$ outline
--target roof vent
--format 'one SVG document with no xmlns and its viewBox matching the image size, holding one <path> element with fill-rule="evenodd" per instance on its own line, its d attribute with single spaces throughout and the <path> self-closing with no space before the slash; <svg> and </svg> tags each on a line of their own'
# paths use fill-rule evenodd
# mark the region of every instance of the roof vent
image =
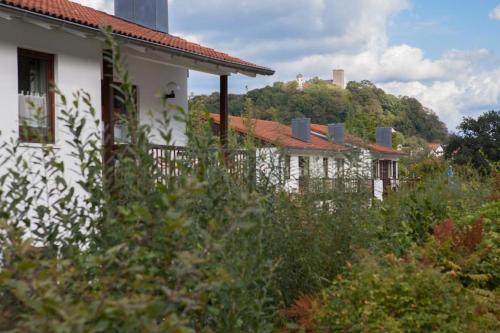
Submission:
<svg viewBox="0 0 500 333">
<path fill-rule="evenodd" d="M 161 32 L 168 33 L 168 0 L 114 0 L 115 8 L 115 15 L 121 18 Z"/>
<path fill-rule="evenodd" d="M 328 127 L 328 136 L 335 144 L 344 145 L 345 141 L 345 124 L 341 123 L 337 123 L 339 124 L 329 124 Z"/>
<path fill-rule="evenodd" d="M 310 142 L 311 138 L 311 119 L 309 118 L 295 118 L 297 119 L 292 119 L 292 137 L 299 140 L 306 142 Z"/>
<path fill-rule="evenodd" d="M 392 128 L 377 128 L 376 131 L 376 143 L 383 146 L 387 147 L 392 148 Z"/>
</svg>

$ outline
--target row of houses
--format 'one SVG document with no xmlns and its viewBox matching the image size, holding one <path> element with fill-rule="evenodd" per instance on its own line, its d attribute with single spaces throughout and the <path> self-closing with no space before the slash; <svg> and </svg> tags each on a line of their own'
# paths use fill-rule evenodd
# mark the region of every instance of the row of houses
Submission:
<svg viewBox="0 0 500 333">
<path fill-rule="evenodd" d="M 213 74 L 220 81 L 220 112 L 212 116 L 223 147 L 227 144 L 229 126 L 242 135 L 251 135 L 245 128 L 243 119 L 229 116 L 228 97 L 229 76 L 240 74 L 251 77 L 274 74 L 274 70 L 168 34 L 168 0 L 115 0 L 116 16 L 112 15 L 66 0 L 0 0 L 0 103 L 2 110 L 0 129 L 4 141 L 12 139 L 21 141 L 24 156 L 36 156 L 43 145 L 52 145 L 67 166 L 65 175 L 70 183 L 79 181 L 77 162 L 71 153 L 70 134 L 60 121 L 61 102 L 50 86 L 55 85 L 66 97 L 81 89 L 90 95 L 95 107 L 97 118 L 101 121 L 105 159 L 109 160 L 114 144 L 127 138 L 116 118 L 123 109 L 117 101 L 115 85 L 120 83 L 106 54 L 110 54 L 100 28 L 109 27 L 115 40 L 120 44 L 123 56 L 128 60 L 128 70 L 134 85 L 140 122 L 153 128 L 151 144 L 163 144 L 157 119 L 163 118 L 163 99 L 168 98 L 170 103 L 188 110 L 188 78 L 190 70 Z M 374 145 L 346 133 L 342 124 L 332 125 L 311 124 L 307 119 L 296 119 L 291 126 L 260 120 L 254 120 L 255 137 L 268 145 L 259 151 L 259 155 L 268 161 L 275 155 L 272 150 L 282 146 L 286 151 L 282 159 L 286 190 L 298 191 L 305 178 L 338 178 L 353 170 L 348 155 L 356 148 L 362 158 L 357 171 L 374 181 L 375 195 L 381 196 L 380 183 L 398 179 L 398 160 L 402 153 L 391 149 L 389 129 L 380 129 L 377 137 L 381 140 Z M 177 109 L 173 108 L 169 111 L 171 118 L 172 144 L 181 148 L 187 144 L 185 124 L 177 119 Z M 273 163 L 263 163 L 255 166 L 263 171 L 273 169 Z"/>
<path fill-rule="evenodd" d="M 347 132 L 344 124 L 331 124 L 327 125 L 313 124 L 308 118 L 293 119 L 290 126 L 272 121 L 229 116 L 229 127 L 236 133 L 244 137 L 249 136 L 258 141 L 257 158 L 257 163 L 256 167 L 259 174 L 278 182 L 282 182 L 286 190 L 290 192 L 300 192 L 309 180 L 361 179 L 370 181 L 375 196 L 381 199 L 388 189 L 396 187 L 399 181 L 399 159 L 406 154 L 392 148 L 392 128 L 377 128 L 376 133 L 377 143 L 371 143 Z M 211 113 L 211 118 L 214 124 L 214 132 L 219 134 L 221 121 L 220 115 Z"/>
</svg>

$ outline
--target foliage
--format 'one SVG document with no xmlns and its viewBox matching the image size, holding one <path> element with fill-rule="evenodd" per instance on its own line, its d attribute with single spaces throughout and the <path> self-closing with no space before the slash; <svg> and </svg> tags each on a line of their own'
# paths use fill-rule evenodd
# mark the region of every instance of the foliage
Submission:
<svg viewBox="0 0 500 333">
<path fill-rule="evenodd" d="M 355 82 L 349 82 L 345 90 L 318 80 L 309 81 L 306 89 L 302 91 L 298 90 L 296 85 L 279 82 L 261 89 L 256 89 L 248 92 L 244 95 L 229 95 L 229 101 L 230 109 L 234 115 L 241 115 L 244 109 L 245 99 L 250 99 L 253 103 L 257 118 L 270 120 L 278 118 L 285 123 L 289 123 L 292 118 L 300 116 L 311 117 L 313 122 L 325 124 L 332 123 L 345 122 L 349 131 L 366 139 L 374 140 L 375 128 L 379 126 L 391 126 L 405 135 L 400 144 L 412 146 L 417 137 L 429 141 L 446 141 L 448 135 L 446 127 L 433 112 L 423 107 L 416 99 L 405 97 L 397 97 L 387 94 L 369 81 Z M 217 113 L 219 100 L 218 92 L 208 96 L 193 96 L 190 101 L 191 105 L 205 105 L 208 112 Z"/>
<path fill-rule="evenodd" d="M 470 165 L 484 174 L 489 174 L 495 167 L 495 163 L 500 163 L 500 111 L 491 111 L 483 114 L 476 119 L 470 118 L 465 118 L 458 128 L 460 132 L 451 136 L 449 143 L 445 148 L 445 156 L 453 160 L 455 164 L 464 165 Z"/>
<path fill-rule="evenodd" d="M 176 167 L 180 175 L 167 178 L 150 151 L 152 129 L 139 123 L 132 84 L 118 46 L 109 37 L 108 42 L 127 115 L 123 121 L 129 126 L 130 144 L 118 147 L 113 168 L 103 160 L 101 126 L 88 93 L 76 92 L 70 102 L 61 94 L 60 123 L 72 137 L 69 142 L 72 163 L 64 164 L 59 151 L 49 144 L 29 155 L 23 145 L 13 139 L 1 146 L 0 205 L 0 331 L 14 332 L 273 332 L 288 317 L 298 322 L 287 330 L 305 328 L 310 330 L 393 331 L 403 330 L 480 331 L 493 330 L 498 273 L 498 201 L 484 204 L 485 198 L 492 198 L 489 183 L 471 173 L 458 173 L 453 177 L 444 176 L 439 168 L 422 167 L 426 174 L 438 169 L 439 175 L 427 177 L 421 184 L 391 194 L 384 203 L 376 203 L 366 191 L 350 191 L 347 186 L 292 195 L 278 190 L 268 178 L 255 183 L 255 174 L 248 170 L 237 178 L 225 168 L 232 150 L 222 150 L 213 138 L 211 125 L 192 114 L 185 118 L 190 145 Z M 292 84 L 275 84 L 264 97 L 273 102 L 276 97 L 308 110 L 301 95 L 344 103 L 346 113 L 335 116 L 348 118 L 353 101 L 392 122 L 400 118 L 387 110 L 401 107 L 400 99 L 389 96 L 366 81 L 345 91 L 316 81 L 307 92 L 298 92 Z M 261 102 L 249 93 L 243 107 L 245 117 L 253 117 Z M 169 117 L 157 120 L 164 144 L 170 143 Z M 369 255 L 356 256 L 361 247 L 380 257 L 393 252 L 407 261 L 388 256 L 378 260 Z M 442 242 L 437 242 L 430 236 L 435 229 L 440 231 Z M 319 114 L 329 109 L 329 101 L 313 111 Z M 256 142 L 243 142 L 250 153 L 256 149 Z M 439 225 L 447 218 L 453 218 L 453 225 Z M 457 268 L 456 275 L 450 276 L 449 264 Z M 359 129 L 372 126 L 362 119 Z M 288 95 L 298 96 L 289 102 Z M 166 112 L 175 106 L 165 105 Z M 231 143 L 240 144 L 235 136 Z"/>
<path fill-rule="evenodd" d="M 353 332 L 494 332 L 500 328 L 496 316 L 498 312 L 498 304 L 495 304 L 495 295 L 488 293 L 482 293 L 467 289 L 455 281 L 453 276 L 445 275 L 432 268 L 420 267 L 418 263 L 389 255 L 380 259 L 365 255 L 360 264 L 355 266 L 344 276 L 339 276 L 332 286 L 323 292 L 321 300 L 323 307 L 316 314 L 316 332 L 346 331 Z"/>
<path fill-rule="evenodd" d="M 333 278 L 342 271 L 343 263 L 353 258 L 355 248 L 361 247 L 370 242 L 373 237 L 373 229 L 370 225 L 370 210 L 360 208 L 365 206 L 368 199 L 367 194 L 329 193 L 323 197 L 325 204 L 319 205 L 316 197 L 309 194 L 289 200 L 288 195 L 280 194 L 278 198 L 273 198 L 268 202 L 275 207 L 269 208 L 270 218 L 273 222 L 268 228 L 265 236 L 268 255 L 279 263 L 274 273 L 273 284 L 274 289 L 279 291 L 279 298 L 287 305 L 291 304 L 294 300 L 302 294 L 313 294 L 326 287 Z"/>
<path fill-rule="evenodd" d="M 408 171 L 409 174 L 416 178 L 421 178 L 426 179 L 430 177 L 434 177 L 437 175 L 444 175 L 448 173 L 449 165 L 445 159 L 437 157 L 427 157 L 416 163 L 411 165 Z"/>
<path fill-rule="evenodd" d="M 483 182 L 474 184 L 476 180 L 455 178 L 445 180 L 436 177 L 426 181 L 425 186 L 414 191 L 395 193 L 376 210 L 371 220 L 376 222 L 377 234 L 373 235 L 371 247 L 347 264 L 345 272 L 332 279 L 333 285 L 321 292 L 300 297 L 283 313 L 294 322 L 287 325 L 287 332 L 328 332 L 335 331 L 370 332 L 457 332 L 461 331 L 496 332 L 500 327 L 498 319 L 500 315 L 499 288 L 500 201 L 484 202 L 492 189 Z M 470 185 L 488 187 L 481 195 Z M 440 184 L 432 187 L 431 182 L 436 182 Z"/>
<path fill-rule="evenodd" d="M 6 144 L 1 179 L 0 215 L 2 219 L 0 237 L 0 331 L 21 332 L 191 332 L 195 331 L 268 332 L 272 330 L 274 307 L 268 296 L 274 265 L 263 252 L 262 235 L 270 221 L 266 219 L 263 197 L 241 185 L 222 168 L 217 167 L 220 155 L 211 153 L 210 139 L 192 140 L 192 155 L 185 158 L 198 158 L 195 170 L 192 164 L 178 165 L 185 172 L 175 179 L 165 180 L 149 149 L 150 129 L 137 123 L 132 84 L 124 68 L 119 48 L 109 39 L 116 73 L 122 83 L 119 88 L 128 112 L 127 122 L 130 134 L 130 144 L 117 151 L 118 162 L 112 170 L 102 160 L 100 124 L 95 118 L 95 111 L 87 94 L 77 93 L 70 104 L 61 96 L 61 123 L 73 137 L 68 143 L 79 175 L 71 184 L 65 174 L 74 165 L 63 165 L 57 151 L 50 146 L 41 147 L 38 153 L 28 159 L 21 144 L 13 141 Z M 164 125 L 162 136 L 167 144 L 170 137 L 168 118 L 157 120 Z"/>
</svg>

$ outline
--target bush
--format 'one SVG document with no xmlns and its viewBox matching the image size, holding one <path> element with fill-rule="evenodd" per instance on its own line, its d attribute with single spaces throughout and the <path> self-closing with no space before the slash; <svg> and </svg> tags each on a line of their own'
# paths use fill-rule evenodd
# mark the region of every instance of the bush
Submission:
<svg viewBox="0 0 500 333">
<path fill-rule="evenodd" d="M 388 197 L 381 205 L 373 221 L 378 231 L 378 241 L 374 243 L 372 248 L 378 247 L 378 251 L 395 253 L 397 255 L 403 255 L 415 245 L 423 244 L 428 238 L 436 224 L 448 218 L 460 217 L 470 212 L 476 211 L 485 201 L 491 193 L 492 187 L 488 181 L 474 176 L 464 177 L 458 175 L 451 177 L 439 173 L 418 183 L 415 188 L 411 187 L 404 188 Z"/>
<path fill-rule="evenodd" d="M 415 263 L 388 256 L 380 260 L 367 256 L 344 277 L 339 277 L 332 286 L 322 293 L 321 301 L 323 305 L 316 315 L 316 332 L 330 332 L 335 331 L 352 332 L 496 332 L 500 327 L 496 317 L 498 310 L 494 295 L 481 293 L 466 289 L 450 275 L 445 275 L 431 268 L 420 267 Z"/>
</svg>

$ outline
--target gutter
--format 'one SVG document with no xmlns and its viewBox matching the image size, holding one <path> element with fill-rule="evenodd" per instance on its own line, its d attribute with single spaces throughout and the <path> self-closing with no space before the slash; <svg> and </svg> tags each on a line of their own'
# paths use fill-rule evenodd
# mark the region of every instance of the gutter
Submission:
<svg viewBox="0 0 500 333">
<path fill-rule="evenodd" d="M 126 36 L 118 33 L 113 32 L 112 35 L 116 40 L 127 41 L 132 41 L 135 43 L 145 47 L 153 47 L 160 51 L 167 52 L 176 55 L 181 56 L 195 60 L 204 62 L 219 66 L 228 67 L 240 71 L 254 74 L 259 75 L 274 75 L 275 71 L 264 67 L 257 67 L 236 63 L 231 61 L 221 60 L 208 56 L 204 56 L 196 53 L 165 45 L 133 37 Z M 102 32 L 97 28 L 47 15 L 3 3 L 0 3 L 0 9 L 4 9 L 9 12 L 22 13 L 22 17 L 32 17 L 44 20 L 45 21 L 58 22 L 61 27 L 68 27 L 75 28 L 79 30 L 90 31 L 98 35 Z"/>
</svg>

